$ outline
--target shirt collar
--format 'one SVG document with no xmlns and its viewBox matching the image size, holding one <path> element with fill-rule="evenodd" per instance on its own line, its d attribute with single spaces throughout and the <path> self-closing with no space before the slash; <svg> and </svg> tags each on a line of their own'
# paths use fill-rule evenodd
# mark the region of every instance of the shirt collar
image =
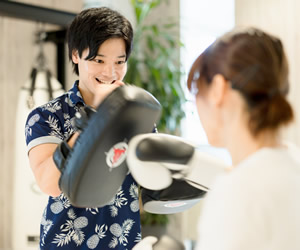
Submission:
<svg viewBox="0 0 300 250">
<path fill-rule="evenodd" d="M 78 80 L 76 81 L 75 82 L 73 86 L 69 91 L 69 97 L 73 104 L 76 105 L 79 103 L 85 104 L 82 97 L 78 87 L 79 82 Z"/>
</svg>

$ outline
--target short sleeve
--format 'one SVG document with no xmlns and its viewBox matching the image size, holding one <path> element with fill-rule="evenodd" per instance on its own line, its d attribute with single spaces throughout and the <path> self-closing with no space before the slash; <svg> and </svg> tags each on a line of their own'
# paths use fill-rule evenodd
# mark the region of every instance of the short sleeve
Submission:
<svg viewBox="0 0 300 250">
<path fill-rule="evenodd" d="M 62 124 L 59 118 L 59 112 L 54 112 L 44 107 L 39 107 L 31 112 L 28 117 L 26 122 L 25 129 L 25 135 L 28 153 L 30 149 L 38 145 L 48 143 L 53 143 L 58 144 L 64 139 L 63 134 Z"/>
</svg>

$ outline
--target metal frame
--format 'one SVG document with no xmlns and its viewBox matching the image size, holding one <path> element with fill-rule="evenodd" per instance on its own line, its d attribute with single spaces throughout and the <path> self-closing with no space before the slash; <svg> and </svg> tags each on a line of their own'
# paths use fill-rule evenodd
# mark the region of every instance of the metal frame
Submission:
<svg viewBox="0 0 300 250">
<path fill-rule="evenodd" d="M 0 0 L 0 16 L 4 16 L 21 19 L 32 21 L 40 22 L 57 25 L 61 26 L 64 29 L 56 31 L 46 32 L 45 42 L 52 42 L 56 44 L 57 52 L 57 61 L 56 65 L 57 69 L 57 79 L 65 89 L 65 42 L 66 30 L 68 26 L 76 16 L 76 13 L 67 12 L 54 9 L 47 8 L 7 0 Z"/>
<path fill-rule="evenodd" d="M 76 13 L 67 12 L 54 9 L 47 8 L 41 7 L 35 5 L 31 5 L 18 2 L 11 1 L 5 0 L 0 0 L 0 15 L 28 20 L 41 22 L 58 25 L 63 27 L 67 27 L 75 17 Z"/>
<path fill-rule="evenodd" d="M 52 42 L 56 44 L 56 66 L 57 78 L 58 80 L 62 85 L 65 90 L 66 86 L 66 79 L 65 75 L 66 70 L 65 63 L 65 49 L 66 51 L 65 46 L 66 41 L 65 41 L 67 29 L 63 29 L 63 30 L 45 32 L 46 34 L 45 39 L 44 37 L 44 42 Z"/>
</svg>

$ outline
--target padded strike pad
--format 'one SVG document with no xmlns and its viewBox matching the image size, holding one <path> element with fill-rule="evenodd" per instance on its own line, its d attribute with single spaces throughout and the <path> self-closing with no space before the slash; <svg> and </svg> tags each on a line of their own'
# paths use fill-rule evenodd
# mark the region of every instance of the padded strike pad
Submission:
<svg viewBox="0 0 300 250">
<path fill-rule="evenodd" d="M 168 188 L 158 191 L 149 190 L 141 187 L 141 196 L 144 210 L 147 212 L 157 214 L 170 214 L 182 212 L 190 208 L 199 202 L 205 195 L 206 191 L 201 190 L 190 185 L 186 181 L 182 180 L 173 179 L 172 184 Z"/>
<path fill-rule="evenodd" d="M 82 131 L 75 144 L 66 161 L 65 168 L 60 180 L 60 185 L 61 189 L 68 197 L 72 205 L 80 207 L 100 207 L 109 203 L 114 197 L 124 180 L 128 172 L 126 161 L 127 149 L 127 144 L 133 136 L 143 133 L 150 133 L 153 129 L 154 125 L 160 117 L 161 111 L 161 107 L 158 101 L 148 92 L 140 88 L 133 86 L 121 86 L 112 92 L 101 104 L 98 108 L 96 113 L 92 115 L 87 125 Z"/>
</svg>

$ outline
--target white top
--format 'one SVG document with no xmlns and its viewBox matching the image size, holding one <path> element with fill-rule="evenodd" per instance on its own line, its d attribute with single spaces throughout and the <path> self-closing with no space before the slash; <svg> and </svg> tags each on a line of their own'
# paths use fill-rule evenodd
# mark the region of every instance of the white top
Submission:
<svg viewBox="0 0 300 250">
<path fill-rule="evenodd" d="M 300 149 L 294 146 L 290 146 L 287 148 L 275 149 L 265 148 L 260 150 L 246 159 L 233 170 L 227 174 L 218 177 L 207 196 L 202 214 L 198 226 L 198 241 L 197 250 L 286 250 L 300 249 Z"/>
</svg>

